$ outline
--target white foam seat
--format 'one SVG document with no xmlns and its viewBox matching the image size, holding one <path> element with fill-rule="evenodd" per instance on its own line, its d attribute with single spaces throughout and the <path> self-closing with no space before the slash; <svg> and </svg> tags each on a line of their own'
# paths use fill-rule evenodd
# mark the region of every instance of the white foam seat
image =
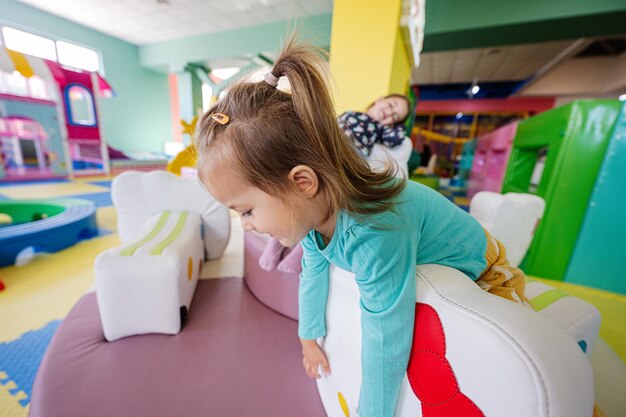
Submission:
<svg viewBox="0 0 626 417">
<path fill-rule="evenodd" d="M 470 203 L 470 214 L 476 218 L 489 232 L 503 243 L 507 250 L 507 256 L 512 266 L 518 266 L 524 257 L 530 245 L 538 223 L 542 217 L 545 207 L 545 201 L 537 196 L 529 194 L 515 193 L 500 194 L 486 191 L 482 191 L 475 194 Z M 526 296 L 538 311 L 571 336 L 580 346 L 583 351 L 589 356 L 598 338 L 601 316 L 596 307 L 579 298 L 572 297 L 548 285 L 538 282 L 528 282 L 526 288 Z"/>
<path fill-rule="evenodd" d="M 96 292 L 105 337 L 109 342 L 128 336 L 149 333 L 177 334 L 180 330 L 182 322 L 189 308 L 204 259 L 204 250 L 201 218 L 197 213 L 187 212 L 171 212 L 167 211 L 153 216 L 144 226 L 132 242 L 106 251 L 100 254 L 95 260 Z"/>
<path fill-rule="evenodd" d="M 371 154 L 367 159 L 372 170 L 379 171 L 383 169 L 390 160 L 396 167 L 396 177 L 408 178 L 408 164 L 413 147 L 411 140 L 406 136 L 404 140 L 400 145 L 390 148 L 384 145 L 378 144 L 374 144 Z"/>
<path fill-rule="evenodd" d="M 421 407 L 430 408 L 428 415 L 452 415 L 477 416 L 481 414 L 445 409 L 463 394 L 486 416 L 529 417 L 591 417 L 594 399 L 593 376 L 588 360 L 573 340 L 547 319 L 527 308 L 483 291 L 461 272 L 440 265 L 422 265 L 417 269 L 417 317 L 438 318 L 443 341 L 422 340 L 430 337 L 414 336 L 413 347 L 422 346 L 414 351 L 407 375 L 415 370 L 424 380 L 412 385 L 406 376 L 403 382 L 395 417 L 417 417 L 425 415 Z M 358 289 L 353 274 L 331 266 L 330 290 L 327 308 L 327 337 L 321 342 L 328 356 L 332 374 L 317 381 L 321 399 L 329 417 L 356 415 L 361 381 L 361 333 Z M 438 328 L 438 323 L 426 321 L 421 329 Z M 423 405 L 414 389 L 421 390 L 421 398 L 427 400 Z M 452 389 L 451 377 L 455 380 L 457 389 Z"/>
<path fill-rule="evenodd" d="M 182 178 L 166 171 L 153 171 L 148 173 L 133 171 L 128 171 L 117 176 L 112 183 L 112 200 L 117 212 L 118 224 L 118 230 L 121 240 L 125 243 L 129 243 L 152 216 L 165 211 L 184 211 L 195 212 L 201 216 L 203 232 L 205 237 L 204 242 L 207 259 L 217 259 L 222 256 L 230 237 L 230 218 L 228 209 L 218 202 L 203 189 L 196 178 Z"/>
<path fill-rule="evenodd" d="M 215 259 L 221 257 L 229 240 L 231 223 L 228 209 L 219 203 L 202 188 L 196 179 L 184 179 L 164 171 L 142 172 L 128 171 L 116 177 L 112 184 L 112 199 L 118 215 L 118 229 L 123 245 L 100 254 L 95 263 L 97 297 L 105 338 L 109 341 L 132 335 L 152 333 L 178 334 L 191 302 L 199 274 L 205 259 Z"/>
<path fill-rule="evenodd" d="M 470 203 L 469 213 L 474 217 L 495 237 L 502 242 L 507 250 L 507 258 L 512 266 L 518 266 L 523 259 L 530 245 L 538 223 L 542 217 L 545 209 L 545 203 L 542 198 L 531 194 L 515 193 L 500 194 L 486 191 L 482 191 L 475 194 Z"/>
<path fill-rule="evenodd" d="M 591 358 L 591 353 L 598 339 L 601 320 L 601 314 L 595 306 L 579 298 L 571 296 L 553 287 L 537 281 L 531 281 L 526 283 L 526 296 L 537 311 L 566 332 L 576 341 L 587 356 Z"/>
</svg>

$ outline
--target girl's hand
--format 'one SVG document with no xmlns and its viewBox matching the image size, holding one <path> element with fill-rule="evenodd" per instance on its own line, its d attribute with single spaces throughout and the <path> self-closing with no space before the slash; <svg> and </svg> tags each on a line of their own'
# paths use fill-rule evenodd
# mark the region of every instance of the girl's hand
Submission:
<svg viewBox="0 0 626 417">
<path fill-rule="evenodd" d="M 320 379 L 319 370 L 318 372 L 320 364 L 325 375 L 330 375 L 330 367 L 325 353 L 315 340 L 300 340 L 303 348 L 303 364 L 306 372 L 309 377 L 315 379 Z"/>
</svg>

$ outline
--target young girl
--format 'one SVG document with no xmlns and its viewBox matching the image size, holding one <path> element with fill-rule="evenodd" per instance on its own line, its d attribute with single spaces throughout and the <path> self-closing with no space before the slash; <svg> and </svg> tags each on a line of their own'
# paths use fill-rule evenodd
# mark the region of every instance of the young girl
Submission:
<svg viewBox="0 0 626 417">
<path fill-rule="evenodd" d="M 416 294 L 416 264 L 436 263 L 459 269 L 486 289 L 517 301 L 523 301 L 523 273 L 507 266 L 502 246 L 489 236 L 474 219 L 436 192 L 417 183 L 394 178 L 391 166 L 386 172 L 373 172 L 337 124 L 325 77 L 326 63 L 315 48 L 298 44 L 291 38 L 263 82 L 243 82 L 236 85 L 202 117 L 196 131 L 199 177 L 210 193 L 222 203 L 240 213 L 243 229 L 266 233 L 278 239 L 283 246 L 292 246 L 301 240 L 304 252 L 299 294 L 299 333 L 303 349 L 305 371 L 310 377 L 319 378 L 318 367 L 329 373 L 330 366 L 316 339 L 325 335 L 325 306 L 329 288 L 328 275 L 330 263 L 355 273 L 360 293 L 362 316 L 362 381 L 358 413 L 362 417 L 393 416 L 401 382 L 405 374 L 412 340 Z M 287 77 L 291 87 L 290 95 L 276 88 L 279 77 Z"/>
<path fill-rule="evenodd" d="M 404 124 L 410 112 L 410 102 L 407 96 L 397 94 L 391 94 L 377 99 L 368 106 L 366 112 L 346 111 L 338 117 L 339 125 L 346 135 L 352 139 L 359 152 L 366 157 L 370 155 L 374 144 L 379 143 L 391 148 L 402 144 L 406 136 L 406 128 Z M 264 250 L 259 258 L 259 266 L 265 270 L 270 271 L 277 269 L 281 272 L 292 273 L 301 273 L 302 247 L 300 243 L 291 248 L 284 248 L 277 239 L 270 238 Z"/>
</svg>

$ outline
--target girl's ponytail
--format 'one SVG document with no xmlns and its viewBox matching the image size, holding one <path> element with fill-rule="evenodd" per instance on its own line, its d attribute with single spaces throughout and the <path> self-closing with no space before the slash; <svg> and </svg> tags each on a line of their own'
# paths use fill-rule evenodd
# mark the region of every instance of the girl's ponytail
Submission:
<svg viewBox="0 0 626 417">
<path fill-rule="evenodd" d="M 308 165 L 319 175 L 320 191 L 325 194 L 331 211 L 342 210 L 363 214 L 380 212 L 392 208 L 391 198 L 399 194 L 404 186 L 403 181 L 392 181 L 394 172 L 390 165 L 384 173 L 371 172 L 368 164 L 357 152 L 351 140 L 345 136 L 338 124 L 328 83 L 329 77 L 325 50 L 306 44 L 300 44 L 293 35 L 286 43 L 273 68 L 261 82 L 239 82 L 231 87 L 224 98 L 220 100 L 203 116 L 196 129 L 195 140 L 199 155 L 198 170 L 200 176 L 213 175 L 222 167 L 236 166 L 248 182 L 271 195 L 280 196 L 292 189 L 287 174 L 297 165 Z M 277 89 L 278 77 L 288 78 L 291 90 L 289 94 Z M 229 121 L 223 124 L 214 120 L 216 114 L 227 115 Z"/>
</svg>

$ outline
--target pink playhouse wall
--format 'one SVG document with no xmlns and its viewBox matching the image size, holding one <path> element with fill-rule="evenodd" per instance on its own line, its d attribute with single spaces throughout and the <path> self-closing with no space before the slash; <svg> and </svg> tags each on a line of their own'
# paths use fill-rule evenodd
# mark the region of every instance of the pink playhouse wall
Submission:
<svg viewBox="0 0 626 417">
<path fill-rule="evenodd" d="M 467 191 L 467 197 L 471 199 L 476 192 L 483 191 L 501 192 L 502 185 L 518 124 L 517 122 L 513 122 L 495 130 L 478 138 L 468 184 Z"/>
</svg>

